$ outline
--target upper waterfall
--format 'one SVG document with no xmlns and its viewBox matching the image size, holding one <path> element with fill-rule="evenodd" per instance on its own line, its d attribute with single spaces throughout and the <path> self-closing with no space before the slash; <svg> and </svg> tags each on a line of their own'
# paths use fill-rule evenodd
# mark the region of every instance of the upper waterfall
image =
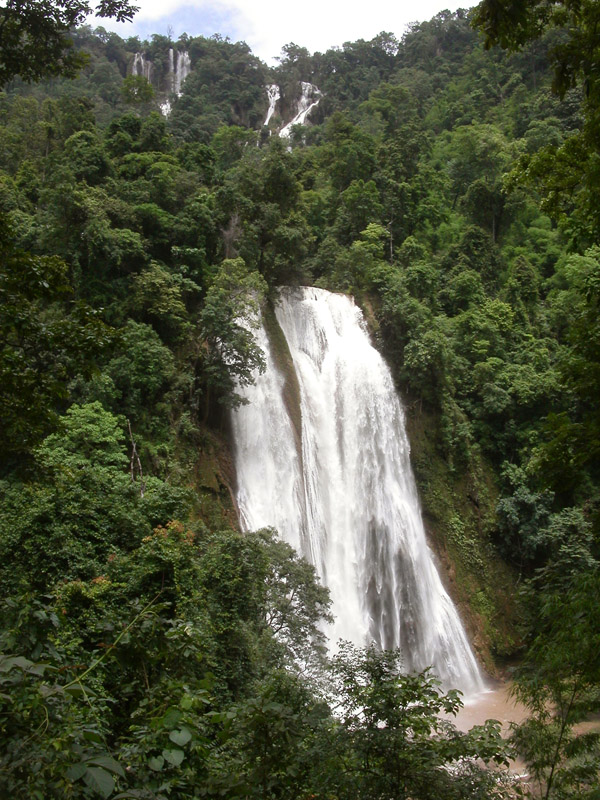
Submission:
<svg viewBox="0 0 600 800">
<path fill-rule="evenodd" d="M 153 63 L 149 60 L 145 59 L 144 54 L 137 52 L 134 56 L 132 64 L 132 75 L 137 76 L 145 77 L 148 82 L 151 83 L 153 75 Z"/>
<path fill-rule="evenodd" d="M 174 49 L 170 48 L 168 52 L 168 72 L 167 79 L 168 91 L 175 94 L 178 98 L 182 96 L 182 86 L 185 80 L 191 72 L 191 60 L 188 51 L 177 51 L 176 59 Z M 171 103 L 168 95 L 160 106 L 162 114 L 168 117 L 171 112 Z"/>
<path fill-rule="evenodd" d="M 266 333 L 261 330 L 259 343 L 265 351 L 268 370 L 243 392 L 249 402 L 232 414 L 238 487 L 237 498 L 243 528 L 250 529 L 271 526 L 314 563 L 323 583 L 330 588 L 335 619 L 329 634 L 334 641 L 341 637 L 362 645 L 371 640 L 383 648 L 401 647 L 407 672 L 431 666 L 446 687 L 456 687 L 470 694 L 484 686 L 457 611 L 443 586 L 427 544 L 411 467 L 403 412 L 390 372 L 379 353 L 372 347 L 361 312 L 349 297 L 314 288 L 282 289 L 275 315 L 289 347 L 299 390 L 299 406 L 296 416 L 284 391 L 285 378 L 278 369 Z"/>
<path fill-rule="evenodd" d="M 297 113 L 291 121 L 280 130 L 279 136 L 285 138 L 290 138 L 293 125 L 304 125 L 308 116 L 311 112 L 319 103 L 323 95 L 319 89 L 311 83 L 305 82 L 301 82 L 301 95 L 297 103 Z"/>
<path fill-rule="evenodd" d="M 267 94 L 269 101 L 269 106 L 263 126 L 268 126 L 269 122 L 275 111 L 277 103 L 281 96 L 280 89 L 277 84 L 271 84 L 266 87 Z"/>
<path fill-rule="evenodd" d="M 177 96 L 181 96 L 182 90 L 182 86 L 185 80 L 191 72 L 191 60 L 187 51 L 178 51 L 175 68 L 173 84 L 173 90 Z"/>
</svg>

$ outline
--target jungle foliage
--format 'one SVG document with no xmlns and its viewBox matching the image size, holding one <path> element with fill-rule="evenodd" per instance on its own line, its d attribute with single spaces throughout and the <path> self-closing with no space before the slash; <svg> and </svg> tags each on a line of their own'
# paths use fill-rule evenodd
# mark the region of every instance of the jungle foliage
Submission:
<svg viewBox="0 0 600 800">
<path fill-rule="evenodd" d="M 576 735 L 574 726 L 597 709 L 600 683 L 598 604 L 600 425 L 600 204 L 596 192 L 600 165 L 597 3 L 529 3 L 485 0 L 473 16 L 483 40 L 463 10 L 411 26 L 400 41 L 388 32 L 315 55 L 290 42 L 274 69 L 262 64 L 244 44 L 217 37 L 124 39 L 101 28 L 71 27 L 88 5 L 59 3 L 48 64 L 29 72 L 13 10 L 28 5 L 9 2 L 0 11 L 0 32 L 15 39 L 12 62 L 4 39 L 0 101 L 0 570 L 3 599 L 0 636 L 0 794 L 21 798 L 410 798 L 422 800 L 513 796 L 517 789 L 504 781 L 505 747 L 494 722 L 461 735 L 437 712 L 456 713 L 458 694 L 442 692 L 431 674 L 402 675 L 402 654 L 343 646 L 333 660 L 326 656 L 319 623 L 328 616 L 328 600 L 311 567 L 268 530 L 242 536 L 232 528 L 224 468 L 204 475 L 242 386 L 265 364 L 251 333 L 256 310 L 281 284 L 308 283 L 352 293 L 371 310 L 377 338 L 414 413 L 433 420 L 432 461 L 416 470 L 428 514 L 439 513 L 438 467 L 465 486 L 480 527 L 477 542 L 454 509 L 443 527 L 449 549 L 486 582 L 490 553 L 507 561 L 523 588 L 517 689 L 534 714 L 513 736 L 546 798 L 596 797 L 600 759 L 597 732 Z M 324 95 L 306 127 L 294 130 L 289 146 L 275 132 L 290 117 L 300 80 L 316 83 Z M 189 52 L 193 69 L 178 98 L 167 86 L 169 50 Z M 467 599 L 493 630 L 501 613 L 485 585 Z M 266 129 L 266 83 L 282 86 L 281 105 Z M 130 71 L 138 51 L 154 64 L 152 83 Z M 104 3 L 111 13 L 127 13 L 127 3 Z"/>
</svg>

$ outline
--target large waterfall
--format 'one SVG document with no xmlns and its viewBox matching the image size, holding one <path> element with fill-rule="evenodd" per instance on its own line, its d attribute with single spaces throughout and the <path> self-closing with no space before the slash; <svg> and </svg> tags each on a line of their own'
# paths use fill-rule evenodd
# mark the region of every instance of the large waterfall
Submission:
<svg viewBox="0 0 600 800">
<path fill-rule="evenodd" d="M 264 328 L 257 333 L 267 361 L 267 371 L 243 391 L 249 402 L 232 414 L 238 487 L 237 496 L 242 526 L 249 531 L 270 525 L 315 565 L 323 583 L 329 587 L 335 621 L 327 634 L 333 642 L 342 637 L 360 645 L 372 640 L 384 648 L 401 647 L 407 672 L 431 666 L 446 687 L 456 687 L 469 694 L 483 688 L 482 679 L 455 607 L 443 587 L 425 537 L 414 479 L 411 471 L 403 411 L 386 364 L 370 343 L 362 314 L 349 297 L 314 288 L 282 289 L 275 313 L 294 362 L 285 372 L 277 364 Z"/>
</svg>

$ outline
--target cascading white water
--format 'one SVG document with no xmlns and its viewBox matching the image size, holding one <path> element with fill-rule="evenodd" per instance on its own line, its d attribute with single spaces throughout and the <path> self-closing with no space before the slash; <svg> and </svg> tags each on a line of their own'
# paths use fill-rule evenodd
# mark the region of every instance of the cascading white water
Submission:
<svg viewBox="0 0 600 800">
<path fill-rule="evenodd" d="M 168 91 L 175 94 L 180 97 L 182 93 L 181 89 L 185 80 L 191 72 L 191 60 L 187 51 L 177 51 L 177 56 L 175 61 L 174 49 L 170 48 L 168 52 Z M 168 117 L 172 109 L 168 96 L 160 106 L 161 111 L 163 115 Z"/>
<path fill-rule="evenodd" d="M 138 52 L 134 56 L 132 64 L 132 75 L 145 77 L 151 83 L 153 69 L 153 65 L 151 61 L 145 59 L 143 54 Z"/>
<path fill-rule="evenodd" d="M 174 52 L 173 48 L 169 48 L 168 53 L 168 66 L 167 85 L 168 87 L 167 92 L 173 92 L 174 90 L 175 75 L 174 60 Z M 169 99 L 168 94 L 166 98 L 160 105 L 161 112 L 165 117 L 169 117 L 172 110 L 170 99 Z"/>
<path fill-rule="evenodd" d="M 304 125 L 308 116 L 318 104 L 322 96 L 322 92 L 318 88 L 312 84 L 307 82 L 301 82 L 301 95 L 297 104 L 297 112 L 294 118 L 285 126 L 279 131 L 279 136 L 285 138 L 290 138 L 293 125 Z"/>
<path fill-rule="evenodd" d="M 174 78 L 173 85 L 173 91 L 180 97 L 182 86 L 185 80 L 191 72 L 191 60 L 187 51 L 178 51 L 177 55 Z"/>
<path fill-rule="evenodd" d="M 370 342 L 362 314 L 350 298 L 314 288 L 283 289 L 275 312 L 290 349 L 299 388 L 301 426 L 288 411 L 290 403 L 284 392 L 284 378 L 275 364 L 266 334 L 261 330 L 259 343 L 265 352 L 268 370 L 243 392 L 249 402 L 232 415 L 241 524 L 248 531 L 271 525 L 315 565 L 323 583 L 330 588 L 335 621 L 328 634 L 332 642 L 342 637 L 360 645 L 372 640 L 384 648 L 401 647 L 407 672 L 431 666 L 446 687 L 456 687 L 469 694 L 483 689 L 483 681 L 455 607 L 443 587 L 427 545 L 409 455 L 403 412 L 388 367 Z"/>
<path fill-rule="evenodd" d="M 304 522 L 305 516 L 303 478 L 298 447 L 299 436 L 295 433 L 291 419 L 285 407 L 283 392 L 285 380 L 276 366 L 265 330 L 261 325 L 255 333 L 255 340 L 265 354 L 266 370 L 262 375 L 256 375 L 255 383 L 237 390 L 249 401 L 233 413 L 232 420 L 234 435 L 237 482 L 237 501 L 243 530 L 255 530 L 269 526 L 276 528 L 283 539 L 289 543 L 299 552 L 305 552 L 306 539 Z"/>
<path fill-rule="evenodd" d="M 268 126 L 269 122 L 275 111 L 277 102 L 280 98 L 281 95 L 279 86 L 275 84 L 266 85 L 266 89 L 269 101 L 269 108 L 263 126 Z"/>
</svg>

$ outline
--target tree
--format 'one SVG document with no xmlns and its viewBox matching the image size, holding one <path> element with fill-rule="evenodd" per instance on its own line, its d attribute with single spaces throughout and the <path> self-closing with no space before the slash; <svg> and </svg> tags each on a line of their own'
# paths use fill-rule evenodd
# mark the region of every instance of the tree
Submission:
<svg viewBox="0 0 600 800">
<path fill-rule="evenodd" d="M 156 525 L 174 518 L 182 508 L 185 491 L 171 487 L 154 477 L 145 478 L 143 495 L 124 445 L 123 420 L 104 410 L 99 401 L 80 406 L 72 405 L 61 421 L 61 433 L 49 435 L 35 451 L 35 474 L 38 480 L 25 486 L 18 483 L 10 485 L 4 495 L 0 521 L 0 552 L 2 556 L 1 577 L 4 585 L 15 591 L 21 588 L 49 591 L 60 580 L 90 579 L 102 573 L 110 554 L 133 549 Z"/>
<path fill-rule="evenodd" d="M 243 401 L 235 391 L 237 385 L 248 385 L 252 383 L 255 369 L 264 371 L 265 365 L 263 352 L 256 342 L 252 331 L 258 327 L 258 314 L 261 300 L 266 293 L 267 288 L 263 278 L 256 272 L 250 272 L 241 258 L 225 260 L 208 291 L 201 317 L 201 330 L 206 342 L 207 352 L 203 370 L 208 392 L 206 396 L 207 412 L 211 389 L 215 390 L 220 401 L 234 406 Z"/>
<path fill-rule="evenodd" d="M 348 643 L 342 643 L 339 653 L 332 660 L 332 702 L 339 720 L 333 745 L 341 759 L 335 761 L 337 772 L 333 779 L 337 792 L 331 792 L 334 797 L 374 800 L 389 798 L 396 800 L 429 800 L 469 798 L 507 797 L 500 772 L 488 772 L 475 762 L 478 758 L 487 763 L 507 764 L 506 751 L 500 735 L 499 723 L 491 720 L 465 734 L 460 734 L 448 720 L 462 705 L 457 691 L 441 692 L 436 681 L 427 671 L 414 675 L 401 674 L 402 658 L 399 651 L 379 651 L 373 645 L 360 650 Z"/>
<path fill-rule="evenodd" d="M 600 413 L 597 400 L 600 389 L 600 324 L 598 312 L 600 304 L 600 248 L 592 247 L 581 256 L 573 255 L 568 259 L 560 275 L 566 286 L 555 298 L 555 305 L 563 319 L 566 329 L 566 343 L 559 366 L 562 382 L 571 395 L 568 408 L 547 417 L 544 438 L 534 453 L 534 463 L 543 480 L 552 488 L 561 493 L 569 492 L 580 493 L 582 488 L 587 488 L 586 474 L 597 482 L 600 464 Z M 595 525 L 600 528 L 600 519 L 595 511 Z"/>
<path fill-rule="evenodd" d="M 103 566 L 103 573 L 90 580 L 62 581 L 56 596 L 11 598 L 2 603 L 3 629 L 0 633 L 0 723 L 4 747 L 0 759 L 0 791 L 3 796 L 88 800 L 113 796 L 116 781 L 134 788 L 133 797 L 153 789 L 198 782 L 204 778 L 205 744 L 203 717 L 209 697 L 201 657 L 211 646 L 205 630 L 199 631 L 205 614 L 197 590 L 199 557 L 194 533 L 175 521 L 154 531 L 129 555 L 116 552 Z"/>
<path fill-rule="evenodd" d="M 132 105 L 141 105 L 149 103 L 154 98 L 154 90 L 152 86 L 144 76 L 136 75 L 130 75 L 125 78 L 121 87 L 121 94 L 125 103 Z"/>
<path fill-rule="evenodd" d="M 278 654 L 277 661 L 301 665 L 305 673 L 312 667 L 317 669 L 323 666 L 326 638 L 319 626 L 323 623 L 334 621 L 329 612 L 330 601 L 328 589 L 320 584 L 315 568 L 303 558 L 287 543 L 278 539 L 273 530 L 265 529 L 257 533 L 262 549 L 268 558 L 270 568 L 266 579 L 265 622 L 274 653 Z"/>
<path fill-rule="evenodd" d="M 562 96 L 583 78 L 586 95 L 597 103 L 600 99 L 600 78 L 597 71 L 598 55 L 598 9 L 596 3 L 577 0 L 563 0 L 550 4 L 543 0 L 484 0 L 477 6 L 472 23 L 485 33 L 487 49 L 496 44 L 508 49 L 515 50 L 534 40 L 538 39 L 550 28 L 559 28 L 563 33 L 550 48 L 549 57 L 555 71 L 553 88 Z"/>
<path fill-rule="evenodd" d="M 95 360 L 111 343 L 111 331 L 101 320 L 97 312 L 73 299 L 73 288 L 69 282 L 67 265 L 56 257 L 32 255 L 13 246 L 10 229 L 0 220 L 0 415 L 3 421 L 0 436 L 0 448 L 3 452 L 5 467 L 9 466 L 11 458 L 24 456 L 47 434 L 56 428 L 59 413 L 68 396 L 67 382 L 81 372 L 88 375 L 92 372 Z"/>
<path fill-rule="evenodd" d="M 573 727 L 597 711 L 600 697 L 600 628 L 597 610 L 600 599 L 600 574 L 597 562 L 588 562 L 588 568 L 565 576 L 559 562 L 539 572 L 530 589 L 530 600 L 537 609 L 537 630 L 517 674 L 515 694 L 531 710 L 531 716 L 513 731 L 513 738 L 539 788 L 533 796 L 546 799 L 571 798 L 591 800 L 596 797 L 600 780 L 600 737 L 596 731 L 578 732 Z"/>
<path fill-rule="evenodd" d="M 217 774 L 215 784 L 220 790 L 217 796 L 242 796 L 250 800 L 283 800 L 321 796 L 314 793 L 331 757 L 330 714 L 327 705 L 316 696 L 309 683 L 290 670 L 280 669 L 269 673 L 253 687 L 251 696 L 236 704 L 229 712 L 224 734 L 229 736 L 226 746 L 226 757 Z"/>
<path fill-rule="evenodd" d="M 348 117 L 340 112 L 335 112 L 326 123 L 324 132 L 325 144 L 321 150 L 320 159 L 322 167 L 329 172 L 332 184 L 338 192 L 342 192 L 349 187 L 352 182 L 358 180 L 369 181 L 375 169 L 375 143 L 374 138 L 351 123 Z"/>
<path fill-rule="evenodd" d="M 132 301 L 132 307 L 144 320 L 152 323 L 166 341 L 181 339 L 189 326 L 187 318 L 186 309 L 182 296 L 182 290 L 193 291 L 198 291 L 198 287 L 193 282 L 186 279 L 180 279 L 153 261 L 149 267 L 134 277 L 132 283 L 133 296 Z"/>
<path fill-rule="evenodd" d="M 95 133 L 82 130 L 69 137 L 65 143 L 65 155 L 76 177 L 81 180 L 85 180 L 90 185 L 100 184 L 110 171 L 110 163 L 103 149 L 101 142 Z"/>
<path fill-rule="evenodd" d="M 72 28 L 83 23 L 92 12 L 92 5 L 85 0 L 8 0 L 0 9 L 0 87 L 19 75 L 26 82 L 37 81 L 45 77 L 59 76 L 74 77 L 88 59 L 84 53 L 74 51 L 73 42 L 69 35 Z M 113 17 L 119 22 L 130 21 L 137 10 L 128 0 L 100 0 L 95 9 L 96 17 Z"/>
<path fill-rule="evenodd" d="M 120 346 L 100 376 L 94 376 L 85 389 L 85 399 L 102 401 L 105 406 L 126 415 L 138 433 L 155 430 L 159 424 L 164 424 L 166 398 L 175 378 L 175 361 L 172 353 L 162 342 L 158 334 L 150 325 L 135 322 L 130 319 L 119 335 Z"/>
<path fill-rule="evenodd" d="M 214 134 L 212 138 L 211 145 L 213 151 L 216 156 L 216 162 L 218 167 L 224 171 L 228 169 L 241 159 L 246 149 L 256 141 L 256 135 L 254 132 L 236 125 L 222 125 Z"/>
<path fill-rule="evenodd" d="M 374 181 L 365 182 L 361 179 L 352 182 L 340 196 L 340 202 L 336 218 L 335 227 L 336 232 L 343 243 L 348 243 L 357 238 L 361 232 L 371 223 L 379 222 L 382 214 L 383 208 L 379 200 L 379 194 Z"/>
<path fill-rule="evenodd" d="M 315 583 L 315 571 L 286 545 L 266 533 L 242 534 L 227 530 L 211 534 L 199 523 L 191 528 L 176 520 L 149 532 L 130 551 L 114 550 L 92 579 L 60 580 L 54 596 L 9 598 L 0 602 L 0 729 L 4 746 L 0 755 L 0 793 L 4 796 L 83 800 L 112 797 L 115 784 L 130 797 L 192 796 L 199 785 L 207 797 L 240 796 L 236 790 L 242 784 L 245 798 L 301 797 L 306 779 L 318 772 L 316 757 L 326 756 L 326 749 L 314 750 L 315 734 L 329 711 L 295 663 L 282 656 L 279 635 L 294 639 L 298 652 L 307 651 L 327 602 L 327 591 Z M 85 468 L 88 454 L 96 470 L 109 468 L 123 459 L 115 419 L 89 407 L 75 410 L 65 443 L 48 442 L 47 455 Z"/>
<path fill-rule="evenodd" d="M 561 146 L 547 145 L 537 154 L 524 156 L 515 175 L 515 181 L 529 183 L 541 194 L 549 211 L 563 220 L 578 242 L 590 244 L 596 241 L 600 226 L 600 206 L 597 201 L 598 155 L 600 148 L 600 77 L 597 68 L 600 50 L 598 35 L 599 14 L 597 3 L 572 0 L 548 3 L 543 0 L 483 0 L 475 11 L 473 22 L 485 35 L 487 48 L 496 44 L 513 51 L 545 38 L 549 43 L 548 56 L 554 71 L 553 90 L 563 99 L 568 90 L 581 85 L 583 92 L 583 109 L 585 117 L 583 129 L 570 135 Z"/>
</svg>

